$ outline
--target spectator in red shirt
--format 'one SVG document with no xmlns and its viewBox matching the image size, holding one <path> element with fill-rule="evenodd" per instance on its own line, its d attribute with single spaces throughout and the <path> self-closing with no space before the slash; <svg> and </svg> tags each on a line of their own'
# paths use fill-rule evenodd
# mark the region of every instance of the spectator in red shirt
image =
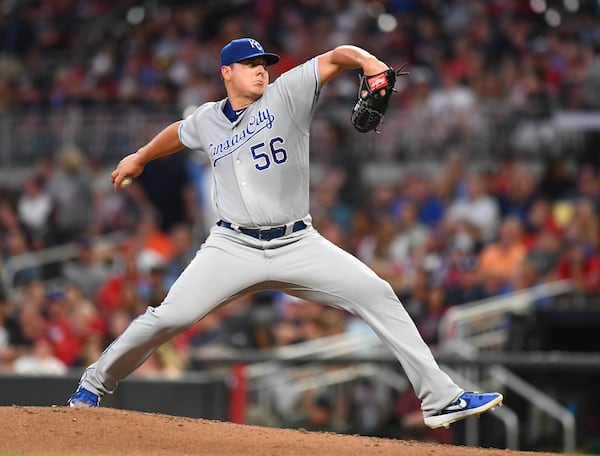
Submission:
<svg viewBox="0 0 600 456">
<path fill-rule="evenodd" d="M 557 267 L 557 278 L 562 279 L 571 279 L 580 290 L 587 293 L 595 293 L 600 292 L 600 257 L 597 251 L 586 247 L 585 243 L 579 240 L 570 240 L 567 244 L 565 252 L 559 261 Z"/>
<path fill-rule="evenodd" d="M 72 366 L 79 356 L 81 348 L 81 341 L 74 335 L 71 327 L 71 323 L 68 317 L 64 290 L 60 289 L 50 290 L 47 297 L 46 314 L 45 335 L 51 344 L 53 349 L 53 355 L 61 361 L 67 366 Z"/>
</svg>

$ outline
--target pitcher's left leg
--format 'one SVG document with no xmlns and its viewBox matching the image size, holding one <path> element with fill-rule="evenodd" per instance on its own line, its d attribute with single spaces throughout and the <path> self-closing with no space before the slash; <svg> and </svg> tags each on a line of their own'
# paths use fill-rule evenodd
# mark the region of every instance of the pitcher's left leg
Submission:
<svg viewBox="0 0 600 456">
<path fill-rule="evenodd" d="M 414 323 L 402 305 L 389 284 L 380 278 L 369 268 L 355 257 L 331 243 L 315 231 L 311 231 L 294 243 L 274 250 L 269 275 L 271 279 L 293 284 L 293 292 L 308 299 L 342 308 L 364 320 L 391 349 L 400 362 L 417 395 L 422 400 L 422 409 L 425 415 L 436 413 L 458 398 L 464 391 L 453 382 L 447 374 L 440 369 L 429 348 L 423 340 Z"/>
<path fill-rule="evenodd" d="M 162 343 L 191 326 L 209 312 L 258 283 L 264 282 L 266 274 L 262 252 L 254 247 L 236 241 L 236 235 L 223 228 L 219 228 L 212 231 L 204 244 L 171 288 L 159 307 L 150 307 L 133 321 L 123 333 L 105 350 L 97 361 L 86 369 L 80 383 L 83 392 L 87 391 L 97 397 L 92 402 L 86 398 L 71 397 L 70 406 L 76 406 L 75 401 L 95 406 L 99 404 L 98 398 L 115 390 L 119 381 L 128 376 L 148 358 Z"/>
</svg>

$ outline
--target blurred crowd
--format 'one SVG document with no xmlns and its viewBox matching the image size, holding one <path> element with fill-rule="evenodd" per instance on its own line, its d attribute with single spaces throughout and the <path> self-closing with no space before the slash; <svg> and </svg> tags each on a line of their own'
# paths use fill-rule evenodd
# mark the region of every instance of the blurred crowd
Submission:
<svg viewBox="0 0 600 456">
<path fill-rule="evenodd" d="M 242 36 L 255 36 L 269 51 L 280 53 L 282 61 L 270 69 L 272 78 L 315 55 L 346 43 L 362 46 L 396 68 L 406 62 L 411 75 L 397 81 L 398 93 L 386 120 L 395 127 L 386 128 L 375 152 L 367 137 L 358 137 L 348 146 L 378 157 L 411 159 L 443 157 L 449 148 L 460 149 L 474 156 L 498 157 L 513 147 L 520 155 L 560 153 L 560 141 L 546 122 L 558 110 L 594 110 L 600 108 L 599 7 L 597 2 L 501 0 L 478 2 L 459 0 L 252 0 L 194 1 L 128 0 L 117 2 L 105 0 L 13 0 L 3 2 L 0 12 L 0 112 L 15 116 L 16 122 L 0 118 L 0 127 L 6 130 L 2 141 L 8 149 L 1 158 L 18 164 L 43 152 L 55 159 L 55 152 L 67 140 L 85 147 L 87 155 L 114 162 L 116 149 L 130 149 L 139 145 L 145 118 L 161 113 L 179 117 L 190 108 L 224 95 L 218 64 L 219 51 L 227 41 Z M 356 74 L 350 70 L 327 86 L 322 95 L 324 109 L 338 109 L 346 115 L 357 93 Z M 328 141 L 329 125 L 313 128 L 314 141 L 321 143 Z M 591 157 L 590 148 L 568 152 Z"/>
<path fill-rule="evenodd" d="M 312 151 L 323 170 L 311 185 L 314 226 L 335 243 L 354 254 L 392 284 L 428 344 L 436 345 L 440 320 L 447 308 L 559 279 L 570 279 L 583 295 L 600 296 L 600 169 L 593 145 L 573 160 L 560 153 L 542 156 L 534 168 L 521 161 L 518 150 L 503 150 L 495 161 L 479 167 L 460 151 L 476 149 L 478 136 L 485 128 L 479 111 L 487 107 L 507 108 L 528 118 L 544 118 L 556 109 L 595 109 L 600 107 L 600 66 L 595 55 L 600 43 L 599 2 L 557 2 L 560 21 L 532 9 L 535 2 L 500 0 L 483 2 L 410 0 L 371 1 L 315 0 L 190 1 L 16 0 L 0 2 L 0 113 L 79 107 L 132 105 L 180 111 L 224 95 L 216 61 L 223 43 L 241 36 L 255 36 L 268 50 L 281 54 L 282 62 L 270 73 L 272 78 L 312 56 L 344 43 L 359 44 L 391 63 L 409 61 L 412 76 L 399 84 L 402 110 L 394 114 L 406 133 L 385 144 L 391 157 L 400 158 L 405 147 L 418 154 L 439 147 L 437 167 L 408 170 L 392 182 L 365 179 L 361 166 L 370 155 L 350 152 L 348 126 L 338 119 L 320 119 L 316 124 Z M 41 150 L 18 187 L 0 184 L 0 371 L 33 374 L 59 374 L 88 365 L 148 306 L 158 306 L 173 282 L 193 256 L 216 220 L 210 205 L 206 162 L 189 150 L 151 163 L 133 185 L 116 193 L 111 188 L 108 169 L 116 164 L 91 160 L 83 147 L 63 144 L 54 151 Z M 210 314 L 192 328 L 161 347 L 135 374 L 177 379 L 203 350 L 237 348 L 274 348 L 330 335 L 367 330 L 359 320 L 339 311 L 277 293 L 247 295 Z M 351 100 L 356 94 L 355 74 L 335 80 L 324 94 L 326 101 Z M 61 262 L 44 261 L 51 248 L 61 249 L 74 244 L 75 254 Z M 318 415 L 333 404 L 319 396 L 306 407 Z M 414 398 L 404 398 L 397 409 L 414 411 Z"/>
<path fill-rule="evenodd" d="M 282 62 L 272 69 L 272 77 L 311 57 L 341 44 L 356 44 L 370 50 L 392 65 L 409 62 L 417 90 L 407 95 L 417 101 L 423 91 L 454 92 L 451 101 L 438 96 L 431 100 L 432 116 L 448 117 L 448 101 L 465 116 L 476 98 L 489 105 L 505 99 L 515 108 L 541 115 L 558 106 L 573 108 L 598 107 L 598 66 L 593 64 L 600 37 L 597 2 L 564 1 L 544 2 L 505 0 L 474 2 L 459 0 L 288 0 L 196 1 L 126 0 L 115 2 L 104 0 L 4 0 L 0 14 L 0 111 L 19 110 L 34 106 L 48 106 L 143 103 L 153 105 L 176 104 L 183 109 L 223 94 L 218 70 L 218 53 L 226 41 L 242 36 L 254 36 L 268 49 L 282 55 Z M 329 97 L 355 97 L 355 82 L 349 77 L 333 84 Z"/>
<path fill-rule="evenodd" d="M 492 169 L 471 168 L 458 156 L 452 155 L 435 171 L 410 171 L 393 183 L 364 186 L 358 202 L 345 189 L 349 183 L 342 169 L 331 166 L 312 186 L 311 210 L 315 227 L 336 244 L 353 253 L 392 285 L 429 344 L 437 343 L 440 317 L 450 307 L 560 279 L 571 279 L 582 294 L 600 295 L 600 182 L 598 171 L 589 165 L 574 166 L 562 159 L 551 159 L 538 175 L 519 162 L 508 158 Z M 0 201 L 0 245 L 3 262 L 4 291 L 0 306 L 4 329 L 0 338 L 0 365 L 8 369 L 22 354 L 29 354 L 40 344 L 53 350 L 66 367 L 85 366 L 146 307 L 159 305 L 171 285 L 196 252 L 217 217 L 205 207 L 198 188 L 205 184 L 189 171 L 197 156 L 184 152 L 149 164 L 141 178 L 123 191 L 113 192 L 106 172 L 95 172 L 76 148 L 65 149 L 57 166 L 42 160 L 36 164 L 21 191 L 4 189 Z M 265 293 L 244 298 L 210 315 L 173 342 L 182 369 L 192 350 L 206 345 L 247 348 L 269 348 L 361 329 L 360 322 L 341 312 L 273 293 Z M 73 242 L 77 253 L 56 265 L 39 255 Z"/>
</svg>

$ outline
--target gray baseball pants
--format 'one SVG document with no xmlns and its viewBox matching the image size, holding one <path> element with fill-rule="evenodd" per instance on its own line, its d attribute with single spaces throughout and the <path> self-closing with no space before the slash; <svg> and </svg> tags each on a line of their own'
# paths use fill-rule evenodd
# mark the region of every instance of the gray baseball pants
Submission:
<svg viewBox="0 0 600 456">
<path fill-rule="evenodd" d="M 378 277 L 372 270 L 352 255 L 327 240 L 311 227 L 284 237 L 268 241 L 261 241 L 224 227 L 214 227 L 195 257 L 170 289 L 163 303 L 155 308 L 149 308 L 132 322 L 126 330 L 106 349 L 98 360 L 86 370 L 81 381 L 82 387 L 101 395 L 113 392 L 119 382 L 133 372 L 163 343 L 191 326 L 212 310 L 249 291 L 260 289 L 277 289 L 302 298 L 343 309 L 365 321 L 392 351 L 399 361 L 422 404 L 424 416 L 434 415 L 464 392 L 439 367 L 410 317 L 387 282 Z"/>
</svg>

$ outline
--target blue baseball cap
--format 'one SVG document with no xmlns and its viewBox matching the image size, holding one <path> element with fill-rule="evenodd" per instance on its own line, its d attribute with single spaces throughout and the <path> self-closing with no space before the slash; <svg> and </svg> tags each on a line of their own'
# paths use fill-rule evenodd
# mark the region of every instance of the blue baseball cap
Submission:
<svg viewBox="0 0 600 456">
<path fill-rule="evenodd" d="M 225 66 L 248 59 L 255 57 L 263 57 L 266 61 L 267 66 L 277 63 L 280 59 L 279 55 L 271 53 L 266 53 L 260 43 L 254 39 L 250 38 L 241 38 L 232 41 L 222 48 L 220 58 L 221 66 Z"/>
</svg>

